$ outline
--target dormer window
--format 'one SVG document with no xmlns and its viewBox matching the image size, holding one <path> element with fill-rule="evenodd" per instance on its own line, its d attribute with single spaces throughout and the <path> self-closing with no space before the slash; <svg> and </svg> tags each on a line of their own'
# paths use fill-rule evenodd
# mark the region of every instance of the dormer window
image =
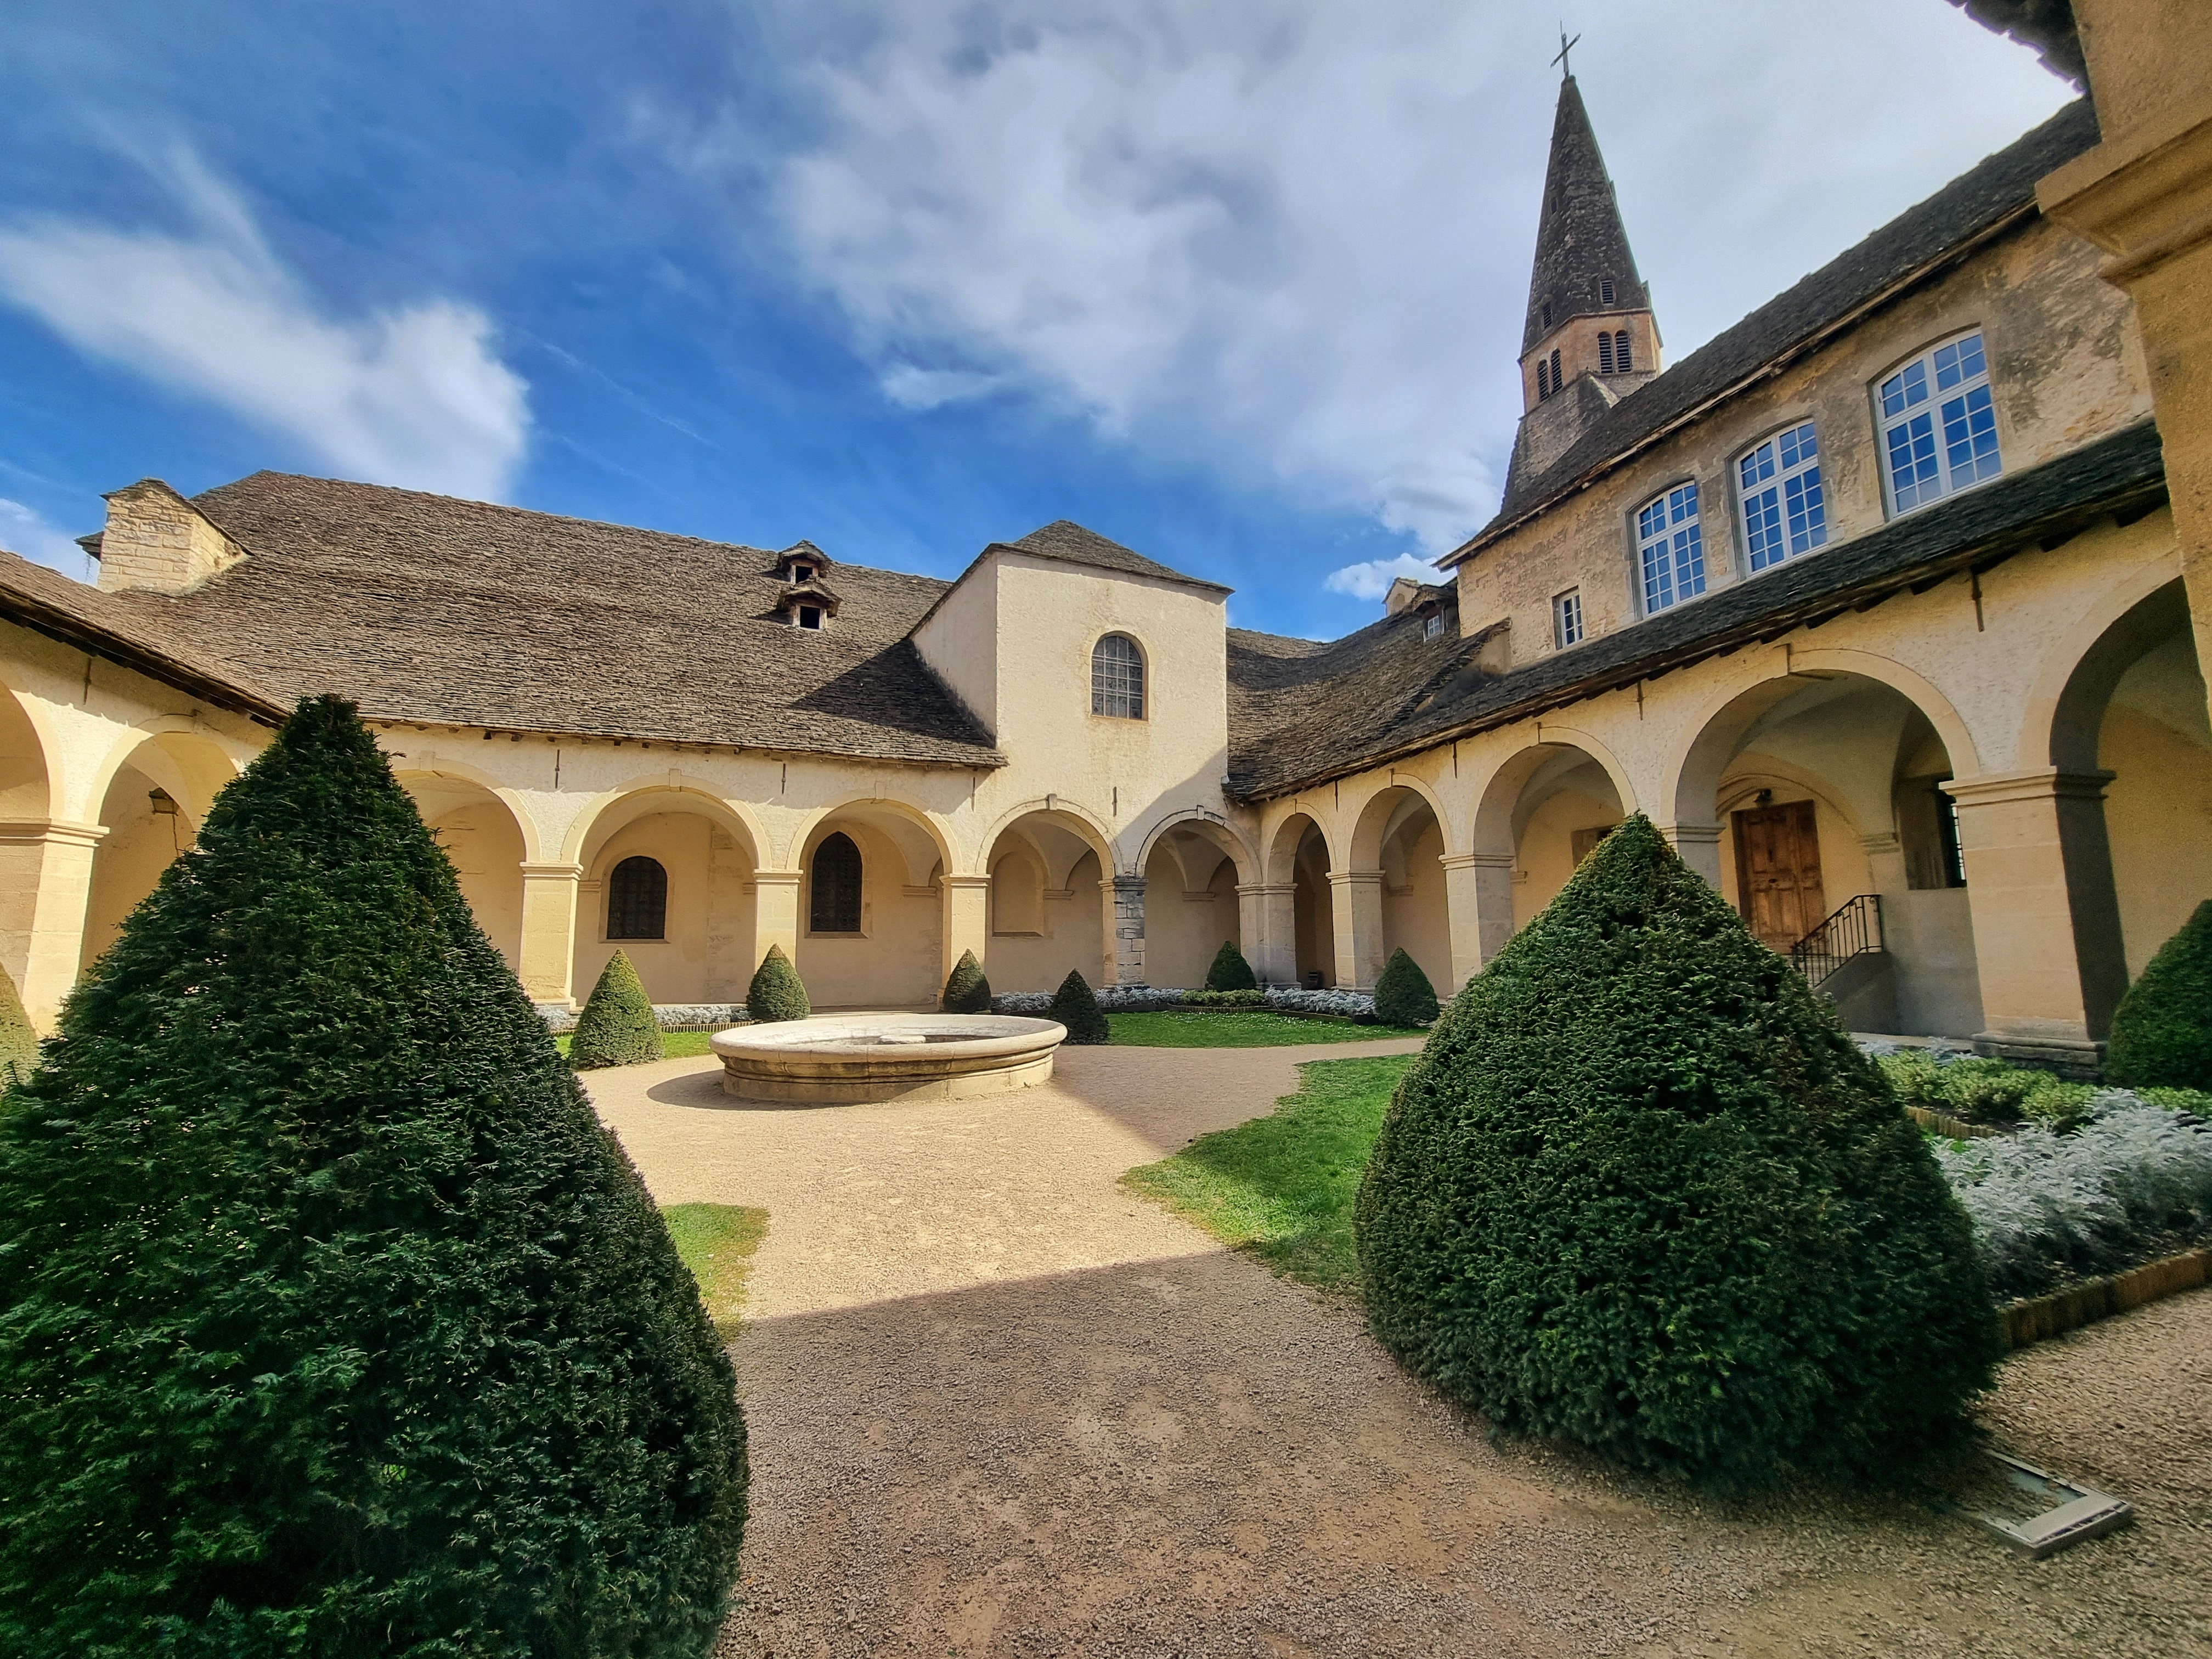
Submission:
<svg viewBox="0 0 2212 1659">
<path fill-rule="evenodd" d="M 802 583 L 811 580 L 815 574 L 814 568 L 810 564 L 801 562 L 794 562 L 790 568 L 790 580 L 794 583 Z"/>
<path fill-rule="evenodd" d="M 817 630 L 821 629 L 823 612 L 820 607 L 811 605 L 801 605 L 797 608 L 797 626 L 803 629 Z"/>
<path fill-rule="evenodd" d="M 1439 611 L 1431 612 L 1425 617 L 1423 623 L 1424 636 L 1425 640 L 1432 641 L 1441 638 L 1443 633 L 1443 617 Z"/>
<path fill-rule="evenodd" d="M 784 589 L 775 608 L 788 626 L 807 631 L 823 631 L 829 619 L 836 616 L 842 603 L 837 594 L 817 576 L 811 575 L 802 580 L 795 579 Z"/>
</svg>

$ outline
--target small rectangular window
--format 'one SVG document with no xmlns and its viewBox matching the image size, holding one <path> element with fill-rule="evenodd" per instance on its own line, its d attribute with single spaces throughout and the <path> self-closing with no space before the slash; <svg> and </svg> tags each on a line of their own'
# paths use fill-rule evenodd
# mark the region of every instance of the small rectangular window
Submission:
<svg viewBox="0 0 2212 1659">
<path fill-rule="evenodd" d="M 1607 307 L 1613 307 L 1616 301 L 1616 293 L 1614 283 L 1609 279 L 1601 279 L 1601 303 Z"/>
<path fill-rule="evenodd" d="M 1904 367 L 1878 386 L 1885 481 L 1893 513 L 1903 513 L 2001 475 L 2002 462 L 1983 337 L 1977 331 L 1947 343 Z"/>
<path fill-rule="evenodd" d="M 1671 490 L 1647 503 L 1638 514 L 1638 538 L 1645 612 L 1648 616 L 1703 592 L 1705 587 L 1698 486 L 1691 482 Z"/>
<path fill-rule="evenodd" d="M 801 606 L 799 610 L 799 626 L 805 629 L 819 629 L 821 626 L 822 611 L 818 607 Z"/>
<path fill-rule="evenodd" d="M 1584 637 L 1583 605 L 1578 589 L 1572 589 L 1555 597 L 1553 605 L 1555 645 L 1561 649 L 1577 643 Z"/>
<path fill-rule="evenodd" d="M 1771 438 L 1739 459 L 1738 477 L 1745 523 L 1749 568 L 1755 573 L 1823 544 L 1826 538 L 1824 488 L 1820 473 L 1814 424 L 1807 422 Z"/>
<path fill-rule="evenodd" d="M 1601 374 L 1610 375 L 1614 373 L 1614 355 L 1613 337 L 1611 332 L 1601 332 L 1599 338 L 1600 371 Z"/>
<path fill-rule="evenodd" d="M 1424 638 L 1431 641 L 1440 638 L 1443 632 L 1443 618 L 1440 611 L 1428 616 L 1424 620 Z"/>
</svg>

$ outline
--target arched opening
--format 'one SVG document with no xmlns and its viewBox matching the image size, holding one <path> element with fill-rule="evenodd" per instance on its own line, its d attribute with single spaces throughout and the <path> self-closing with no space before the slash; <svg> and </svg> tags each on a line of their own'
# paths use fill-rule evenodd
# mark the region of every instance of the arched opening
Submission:
<svg viewBox="0 0 2212 1659">
<path fill-rule="evenodd" d="M 1817 672 L 1778 678 L 1747 688 L 1713 714 L 1687 751 L 1674 801 L 1683 820 L 1718 823 L 1720 890 L 1764 943 L 1798 959 L 1814 988 L 1834 1000 L 1845 1024 L 1862 1031 L 1972 1036 L 1984 1024 L 1972 927 L 1954 803 L 1942 785 L 1953 778 L 1955 762 L 1929 712 L 1892 685 L 1850 672 Z"/>
<path fill-rule="evenodd" d="M 668 882 L 665 869 L 657 860 L 641 854 L 632 854 L 615 866 L 608 880 L 607 936 L 611 941 L 659 941 L 665 938 Z"/>
<path fill-rule="evenodd" d="M 1236 858 L 1209 833 L 1179 824 L 1158 836 L 1146 862 L 1146 977 L 1152 984 L 1167 988 L 1202 988 L 1213 959 L 1224 941 L 1243 949 Z"/>
<path fill-rule="evenodd" d="M 751 975 L 756 898 L 751 888 L 755 861 L 750 833 L 735 816 L 703 794 L 681 789 L 652 788 L 625 796 L 608 805 L 592 820 L 578 859 L 584 871 L 577 897 L 573 983 L 577 999 L 587 997 L 616 949 L 629 956 L 650 1000 L 657 1005 L 741 1003 Z M 516 842 L 516 898 L 519 919 L 520 847 Z M 658 931 L 653 901 L 658 896 Z"/>
<path fill-rule="evenodd" d="M 419 813 L 453 864 L 461 891 L 477 921 L 511 967 L 519 969 L 524 899 L 521 866 L 526 854 L 522 830 L 508 805 L 483 785 L 465 778 L 433 773 L 401 774 L 399 780 L 415 801 Z"/>
<path fill-rule="evenodd" d="M 27 982 L 46 844 L 32 829 L 0 838 L 0 963 L 21 994 Z M 33 827 L 48 817 L 49 783 L 43 743 L 29 716 L 13 694 L 0 690 L 0 820 Z"/>
<path fill-rule="evenodd" d="M 944 849 L 929 828 L 890 803 L 869 802 L 842 806 L 813 825 L 798 850 L 801 880 L 796 963 L 817 1009 L 930 1009 L 940 988 Z"/>
<path fill-rule="evenodd" d="M 1137 642 L 1127 635 L 1116 633 L 1103 635 L 1094 647 L 1091 661 L 1091 712 L 1096 716 L 1141 720 L 1148 714 L 1148 692 L 1145 655 Z"/>
<path fill-rule="evenodd" d="M 1269 884 L 1291 886 L 1292 965 L 1298 984 L 1332 988 L 1337 983 L 1334 917 L 1330 880 L 1331 852 L 1326 835 L 1310 815 L 1297 812 L 1278 827 L 1269 848 L 1268 871 Z"/>
<path fill-rule="evenodd" d="M 1448 893 L 1442 860 L 1446 850 L 1443 827 L 1429 799 L 1413 788 L 1395 785 L 1380 792 L 1364 807 L 1352 838 L 1352 857 L 1356 868 L 1380 871 L 1380 962 L 1386 963 L 1397 950 L 1405 949 L 1443 995 L 1454 989 Z"/>
<path fill-rule="evenodd" d="M 1108 896 L 1100 889 L 1109 871 L 1097 830 L 1081 818 L 1057 810 L 1025 812 L 1002 828 L 994 841 L 985 865 L 990 877 L 990 934 L 985 967 L 996 991 L 1054 991 L 1070 970 L 1079 971 L 1094 987 L 1103 982 L 1109 937 L 1104 917 Z"/>
<path fill-rule="evenodd" d="M 849 834 L 838 830 L 825 835 L 815 846 L 806 866 L 805 885 L 809 932 L 821 936 L 856 935 L 862 933 L 864 862 L 858 847 Z"/>
<path fill-rule="evenodd" d="M 184 731 L 149 734 L 116 767 L 102 798 L 98 821 L 106 831 L 94 851 L 79 969 L 89 969 L 112 945 L 128 915 L 151 893 L 161 874 L 180 853 L 191 846 L 213 798 L 237 771 L 229 757 L 211 740 Z"/>
</svg>

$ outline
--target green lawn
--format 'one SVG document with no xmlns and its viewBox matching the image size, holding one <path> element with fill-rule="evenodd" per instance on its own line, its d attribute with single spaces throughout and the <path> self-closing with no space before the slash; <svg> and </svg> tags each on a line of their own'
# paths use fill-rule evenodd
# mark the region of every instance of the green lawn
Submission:
<svg viewBox="0 0 2212 1659">
<path fill-rule="evenodd" d="M 1122 1184 L 1188 1217 L 1230 1245 L 1249 1251 L 1291 1277 L 1326 1290 L 1352 1293 L 1358 1285 L 1352 1214 L 1358 1188 L 1393 1090 L 1414 1057 L 1404 1055 L 1310 1062 L 1301 1066 L 1302 1090 L 1281 1100 L 1273 1114 L 1197 1139 L 1182 1153 L 1126 1173 Z"/>
<path fill-rule="evenodd" d="M 1113 1013 L 1108 1016 L 1114 1043 L 1132 1046 L 1172 1047 L 1267 1047 L 1304 1043 L 1375 1041 L 1427 1036 L 1425 1030 L 1382 1025 L 1364 1026 L 1332 1021 L 1297 1018 L 1261 1010 L 1220 1012 L 1171 1010 L 1149 1012 Z"/>
<path fill-rule="evenodd" d="M 664 1058 L 683 1058 L 703 1056 L 710 1053 L 709 1040 L 713 1032 L 699 1030 L 696 1031 L 673 1031 L 663 1033 Z M 556 1045 L 564 1058 L 570 1053 L 571 1034 L 556 1035 Z"/>
<path fill-rule="evenodd" d="M 754 1254 L 768 1231 L 769 1211 L 760 1208 L 695 1202 L 666 1207 L 661 1212 L 679 1254 L 697 1282 L 708 1313 L 725 1340 L 735 1337 Z"/>
</svg>

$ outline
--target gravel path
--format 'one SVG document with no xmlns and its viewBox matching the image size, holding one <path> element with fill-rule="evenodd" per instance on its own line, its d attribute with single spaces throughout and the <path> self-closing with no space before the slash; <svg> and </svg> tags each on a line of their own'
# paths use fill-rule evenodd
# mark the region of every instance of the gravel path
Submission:
<svg viewBox="0 0 2212 1659">
<path fill-rule="evenodd" d="M 594 1097 L 662 1200 L 762 1204 L 771 1212 L 737 1351 L 755 1451 L 743 1605 L 720 1647 L 724 1656 L 1024 1655 L 1336 1656 L 1833 1655 L 2212 1656 L 2212 1293 L 2179 1297 L 2022 1354 L 1986 1414 L 2000 1441 L 2032 1462 L 2104 1483 L 2139 1505 L 2135 1529 L 2036 1565 L 2018 1561 L 1966 1523 L 1909 1501 L 1808 1492 L 1731 1506 L 1629 1480 L 1570 1450 L 1486 1440 L 1481 1427 L 1404 1376 L 1366 1334 L 1356 1310 L 1273 1275 L 1115 1183 L 1123 1170 L 1270 1109 L 1305 1061 L 1411 1048 L 1371 1043 L 1249 1050 L 1065 1049 L 1050 1086 L 982 1100 L 808 1111 L 746 1109 L 720 1095 L 712 1060 L 674 1060 L 589 1078 Z"/>
</svg>

